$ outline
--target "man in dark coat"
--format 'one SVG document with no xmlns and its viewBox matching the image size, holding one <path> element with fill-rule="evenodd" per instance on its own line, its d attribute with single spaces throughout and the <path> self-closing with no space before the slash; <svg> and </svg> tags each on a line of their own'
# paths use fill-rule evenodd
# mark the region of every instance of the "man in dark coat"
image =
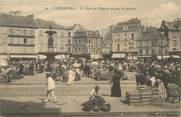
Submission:
<svg viewBox="0 0 181 117">
<path fill-rule="evenodd" d="M 122 72 L 124 71 L 121 71 L 116 68 L 115 67 L 114 73 L 112 77 L 112 80 L 110 81 L 111 87 L 111 96 L 114 97 L 121 97 L 121 93 L 120 80 L 124 73 Z"/>
</svg>

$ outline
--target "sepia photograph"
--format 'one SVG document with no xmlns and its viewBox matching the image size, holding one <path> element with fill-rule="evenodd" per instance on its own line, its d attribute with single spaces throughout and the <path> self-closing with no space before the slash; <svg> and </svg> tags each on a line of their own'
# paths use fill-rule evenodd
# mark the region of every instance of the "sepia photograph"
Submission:
<svg viewBox="0 0 181 117">
<path fill-rule="evenodd" d="M 0 117 L 181 117 L 181 103 L 180 99 L 181 95 L 181 5 L 181 0 L 0 0 Z"/>
</svg>

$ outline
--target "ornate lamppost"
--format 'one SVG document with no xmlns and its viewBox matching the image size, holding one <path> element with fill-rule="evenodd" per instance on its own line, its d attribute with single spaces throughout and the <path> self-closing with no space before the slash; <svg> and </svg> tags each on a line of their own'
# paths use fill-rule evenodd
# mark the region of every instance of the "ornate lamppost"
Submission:
<svg viewBox="0 0 181 117">
<path fill-rule="evenodd" d="M 165 20 L 162 20 L 161 25 L 159 29 L 159 30 L 161 33 L 161 60 L 163 63 L 163 39 L 167 38 L 168 40 L 168 28 L 165 23 Z"/>
<path fill-rule="evenodd" d="M 56 31 L 53 31 L 51 25 L 49 25 L 49 30 L 44 33 L 47 33 L 48 37 L 48 48 L 46 49 L 48 49 L 47 53 L 48 51 L 47 56 L 47 61 L 50 66 L 50 62 L 51 64 L 54 59 L 54 51 L 55 53 L 54 48 L 54 42 L 53 35 L 57 33 Z"/>
</svg>

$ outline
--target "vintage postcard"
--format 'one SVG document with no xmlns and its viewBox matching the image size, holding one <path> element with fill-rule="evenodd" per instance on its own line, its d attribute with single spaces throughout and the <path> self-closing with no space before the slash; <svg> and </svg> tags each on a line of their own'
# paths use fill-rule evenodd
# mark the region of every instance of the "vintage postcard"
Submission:
<svg viewBox="0 0 181 117">
<path fill-rule="evenodd" d="M 180 88 L 181 50 L 181 0 L 0 0 L 0 117 L 180 117 Z"/>
</svg>

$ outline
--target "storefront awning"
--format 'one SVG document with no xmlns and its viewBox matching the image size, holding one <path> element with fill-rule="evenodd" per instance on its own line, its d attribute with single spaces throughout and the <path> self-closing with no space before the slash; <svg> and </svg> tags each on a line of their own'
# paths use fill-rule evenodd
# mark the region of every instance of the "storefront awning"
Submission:
<svg viewBox="0 0 181 117">
<path fill-rule="evenodd" d="M 35 55 L 10 55 L 10 58 L 37 58 L 37 56 Z"/>
<path fill-rule="evenodd" d="M 8 57 L 8 55 L 0 55 L 0 59 L 7 59 Z"/>
<path fill-rule="evenodd" d="M 91 55 L 91 59 L 99 59 L 104 58 L 100 55 Z"/>
<path fill-rule="evenodd" d="M 8 65 L 8 61 L 5 59 L 1 59 L 0 57 L 0 66 L 7 66 Z"/>
<path fill-rule="evenodd" d="M 112 57 L 113 58 L 125 58 L 125 54 L 124 53 L 120 54 L 122 53 L 115 53 L 117 54 L 113 54 Z"/>
<path fill-rule="evenodd" d="M 171 55 L 172 58 L 180 58 L 180 56 L 176 55 Z"/>
<path fill-rule="evenodd" d="M 140 58 L 149 58 L 153 56 L 151 56 L 137 56 Z"/>
<path fill-rule="evenodd" d="M 171 56 L 164 56 L 160 57 L 162 56 L 157 56 L 158 59 L 161 60 L 161 58 L 166 59 L 170 57 Z"/>
<path fill-rule="evenodd" d="M 137 60 L 137 57 L 135 56 L 128 56 L 127 59 L 130 60 Z"/>
<path fill-rule="evenodd" d="M 66 58 L 65 55 L 59 55 L 55 56 L 55 59 L 62 59 Z"/>
<path fill-rule="evenodd" d="M 39 59 L 43 60 L 47 58 L 47 56 L 43 55 L 39 55 Z"/>
</svg>

